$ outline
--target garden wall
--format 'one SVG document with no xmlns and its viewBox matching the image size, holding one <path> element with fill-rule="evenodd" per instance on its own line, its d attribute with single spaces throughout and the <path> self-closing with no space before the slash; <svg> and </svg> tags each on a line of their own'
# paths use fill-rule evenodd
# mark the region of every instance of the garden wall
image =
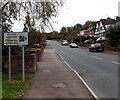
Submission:
<svg viewBox="0 0 120 100">
<path fill-rule="evenodd" d="M 105 50 L 117 52 L 120 52 L 120 48 L 116 48 L 112 47 L 114 48 L 109 48 L 105 47 Z"/>
<path fill-rule="evenodd" d="M 37 61 L 40 61 L 41 57 L 43 53 L 43 50 L 37 50 L 33 53 L 28 54 L 26 55 L 25 53 L 25 73 L 30 73 L 34 74 L 36 71 L 38 66 L 37 65 Z M 11 69 L 12 73 L 22 73 L 22 55 L 13 55 L 15 56 L 11 56 Z M 7 73 L 6 72 L 8 73 L 9 68 L 8 61 L 8 56 L 3 56 L 2 59 L 3 72 Z"/>
<path fill-rule="evenodd" d="M 25 55 L 25 73 L 35 73 L 37 68 L 36 59 L 36 54 L 32 54 L 30 55 Z M 12 73 L 22 73 L 22 56 L 20 55 L 13 55 L 15 56 L 11 56 L 11 69 Z M 9 68 L 8 61 L 8 56 L 7 59 L 6 56 L 4 56 L 3 59 L 5 59 L 6 57 L 6 62 L 5 60 L 4 63 L 4 72 L 8 72 Z"/>
</svg>

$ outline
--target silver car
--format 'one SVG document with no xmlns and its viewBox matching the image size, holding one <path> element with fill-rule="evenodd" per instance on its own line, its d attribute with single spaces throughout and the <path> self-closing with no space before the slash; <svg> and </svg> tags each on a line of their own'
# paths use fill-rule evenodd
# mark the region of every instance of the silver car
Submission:
<svg viewBox="0 0 120 100">
<path fill-rule="evenodd" d="M 69 46 L 70 44 L 70 48 L 78 48 L 78 45 L 75 43 L 70 43 Z"/>
<path fill-rule="evenodd" d="M 68 41 L 67 40 L 63 40 L 61 44 L 64 45 L 68 45 Z"/>
</svg>

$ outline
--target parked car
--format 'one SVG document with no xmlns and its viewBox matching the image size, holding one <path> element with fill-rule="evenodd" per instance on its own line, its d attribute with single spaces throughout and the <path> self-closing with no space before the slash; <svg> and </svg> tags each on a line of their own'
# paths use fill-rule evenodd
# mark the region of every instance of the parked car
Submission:
<svg viewBox="0 0 120 100">
<path fill-rule="evenodd" d="M 106 38 L 104 37 L 100 37 L 95 41 L 99 41 L 104 42 L 106 41 Z"/>
<path fill-rule="evenodd" d="M 89 40 L 85 40 L 84 43 L 92 43 L 93 40 L 91 39 L 87 39 Z"/>
<path fill-rule="evenodd" d="M 69 46 L 70 44 L 70 48 L 78 48 L 78 45 L 75 43 L 70 43 Z"/>
<path fill-rule="evenodd" d="M 32 47 L 35 48 L 41 48 L 41 45 L 39 44 L 33 44 Z"/>
<path fill-rule="evenodd" d="M 62 40 L 62 43 L 60 44 L 64 45 L 68 45 L 68 41 L 66 40 Z"/>
<path fill-rule="evenodd" d="M 97 43 L 95 44 L 91 44 L 90 48 L 89 46 L 89 51 L 91 52 L 95 52 L 100 51 L 104 52 L 104 47 L 101 43 Z"/>
</svg>

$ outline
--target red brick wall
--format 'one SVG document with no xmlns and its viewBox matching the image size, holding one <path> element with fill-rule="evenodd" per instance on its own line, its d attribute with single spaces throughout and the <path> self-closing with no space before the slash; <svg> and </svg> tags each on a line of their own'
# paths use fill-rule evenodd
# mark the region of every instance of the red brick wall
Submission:
<svg viewBox="0 0 120 100">
<path fill-rule="evenodd" d="M 36 55 L 35 53 L 33 54 L 25 55 L 25 72 L 28 73 L 35 73 L 37 68 L 37 62 L 36 58 L 37 60 Z M 11 56 L 11 67 L 12 73 L 21 73 L 22 71 L 22 56 L 20 55 L 13 55 L 15 56 Z M 4 71 L 7 72 L 8 72 L 9 68 L 8 67 L 8 56 L 5 62 L 4 58 L 5 60 L 5 56 L 4 56 L 2 61 L 3 63 L 1 64 L 4 64 Z"/>
</svg>

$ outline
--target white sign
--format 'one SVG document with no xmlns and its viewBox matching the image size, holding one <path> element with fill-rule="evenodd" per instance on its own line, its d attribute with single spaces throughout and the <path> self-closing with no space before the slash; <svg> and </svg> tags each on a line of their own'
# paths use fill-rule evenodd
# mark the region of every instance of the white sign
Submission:
<svg viewBox="0 0 120 100">
<path fill-rule="evenodd" d="M 10 45 L 8 46 L 18 45 L 22 46 L 23 45 L 28 45 L 28 33 L 26 32 L 12 32 L 10 33 L 4 33 L 4 45 L 7 45 L 5 46 Z"/>
</svg>

